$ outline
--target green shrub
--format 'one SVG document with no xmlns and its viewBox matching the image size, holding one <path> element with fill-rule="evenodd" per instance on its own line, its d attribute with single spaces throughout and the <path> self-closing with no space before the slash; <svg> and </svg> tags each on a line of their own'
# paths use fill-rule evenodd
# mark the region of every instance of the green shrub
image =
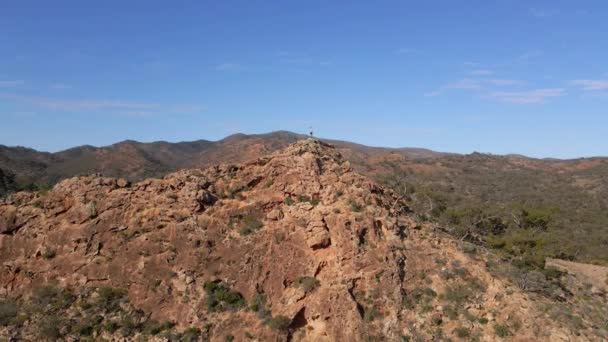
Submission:
<svg viewBox="0 0 608 342">
<path fill-rule="evenodd" d="M 497 322 L 494 326 L 494 331 L 496 335 L 497 336 L 502 338 L 506 337 L 510 335 L 510 332 L 506 326 L 498 323 Z"/>
<path fill-rule="evenodd" d="M 521 218 L 520 223 L 523 228 L 531 228 L 543 230 L 547 229 L 552 219 L 553 214 L 558 210 L 551 208 L 522 208 L 520 216 Z"/>
<path fill-rule="evenodd" d="M 321 201 L 317 198 L 311 198 L 310 196 L 304 195 L 298 195 L 297 194 L 296 199 L 298 202 L 307 202 L 313 205 L 314 206 L 318 205 L 320 202 Z"/>
<path fill-rule="evenodd" d="M 164 331 L 166 331 L 172 329 L 175 325 L 175 323 L 170 321 L 166 321 L 162 322 L 162 323 L 151 320 L 150 320 L 145 323 L 144 331 L 152 335 L 156 335 Z"/>
<path fill-rule="evenodd" d="M 458 327 L 454 329 L 454 333 L 457 337 L 461 338 L 465 338 L 470 336 L 470 331 L 468 328 L 464 327 Z"/>
<path fill-rule="evenodd" d="M 447 285 L 444 295 L 444 299 L 448 301 L 453 302 L 457 304 L 461 304 L 469 300 L 473 295 L 473 293 L 470 288 L 469 288 L 463 284 L 459 284 L 455 285 Z"/>
<path fill-rule="evenodd" d="M 354 199 L 351 199 L 349 202 L 350 207 L 352 212 L 361 212 L 363 208 L 363 206 L 355 201 Z"/>
<path fill-rule="evenodd" d="M 294 202 L 292 198 L 289 195 L 284 198 L 284 203 L 287 205 L 292 205 Z"/>
<path fill-rule="evenodd" d="M 97 217 L 98 214 L 97 205 L 95 201 L 92 201 L 88 203 L 87 206 L 89 210 L 89 214 L 91 218 L 93 218 Z"/>
<path fill-rule="evenodd" d="M 62 325 L 60 320 L 54 316 L 48 316 L 40 323 L 39 328 L 39 333 L 41 337 L 52 340 L 58 340 L 61 336 L 60 329 Z"/>
<path fill-rule="evenodd" d="M 303 276 L 296 278 L 295 283 L 298 287 L 300 287 L 307 293 L 312 291 L 317 287 L 318 287 L 320 283 L 316 278 L 308 276 Z"/>
<path fill-rule="evenodd" d="M 378 318 L 382 317 L 382 313 L 375 307 L 371 306 L 373 307 L 370 307 L 364 308 L 364 320 L 367 321 L 372 321 Z"/>
<path fill-rule="evenodd" d="M 10 300 L 0 300 L 0 326 L 5 326 L 13 323 L 17 315 L 18 310 L 18 306 L 14 301 L 9 299 Z"/>
<path fill-rule="evenodd" d="M 131 315 L 124 315 L 120 323 L 121 329 L 121 333 L 123 337 L 127 337 L 132 335 L 141 328 L 140 327 L 140 326 L 134 319 Z"/>
<path fill-rule="evenodd" d="M 264 320 L 268 319 L 271 315 L 270 311 L 269 310 L 265 308 L 265 299 L 264 295 L 260 293 L 256 293 L 256 294 L 250 306 L 250 310 L 256 312 L 259 319 Z"/>
<path fill-rule="evenodd" d="M 113 333 L 119 329 L 120 327 L 119 323 L 115 321 L 108 321 L 104 326 L 104 330 L 108 331 L 109 333 Z"/>
<path fill-rule="evenodd" d="M 459 315 L 459 313 L 457 307 L 451 305 L 447 305 L 444 309 L 443 312 L 448 319 L 453 320 L 457 319 Z"/>
<path fill-rule="evenodd" d="M 480 317 L 478 321 L 479 321 L 480 324 L 484 325 L 488 323 L 489 321 L 488 319 L 484 317 Z"/>
<path fill-rule="evenodd" d="M 305 195 L 297 195 L 296 198 L 297 201 L 300 202 L 310 202 L 311 200 L 311 198 L 309 196 Z"/>
<path fill-rule="evenodd" d="M 198 341 L 201 334 L 201 329 L 195 327 L 191 327 L 187 329 L 183 332 L 180 342 L 193 342 Z"/>
<path fill-rule="evenodd" d="M 464 242 L 462 245 L 462 249 L 464 253 L 471 254 L 475 254 L 477 251 L 477 247 L 473 244 L 468 242 Z"/>
<path fill-rule="evenodd" d="M 44 286 L 40 287 L 34 288 L 32 292 L 32 302 L 35 306 L 44 311 L 56 311 L 70 307 L 76 298 L 69 289 L 60 289 L 54 286 Z"/>
<path fill-rule="evenodd" d="M 213 281 L 204 283 L 204 288 L 207 295 L 206 300 L 207 308 L 211 311 L 220 311 L 225 308 L 229 309 L 236 310 L 246 307 L 246 302 L 242 295 L 238 292 L 230 289 L 227 284 L 225 284 L 220 281 Z"/>
<path fill-rule="evenodd" d="M 91 323 L 89 322 L 84 322 L 74 327 L 76 332 L 81 336 L 91 336 L 93 333 L 94 329 Z"/>
<path fill-rule="evenodd" d="M 409 309 L 413 309 L 421 303 L 427 307 L 431 300 L 437 296 L 436 292 L 430 288 L 426 287 L 428 288 L 421 289 L 423 288 L 415 288 L 409 293 L 407 295 L 404 302 L 405 307 Z"/>
<path fill-rule="evenodd" d="M 252 214 L 246 214 L 241 220 L 241 226 L 239 232 L 242 235 L 248 235 L 262 228 L 263 227 L 263 223 L 258 219 L 256 215 Z"/>
<path fill-rule="evenodd" d="M 52 249 L 46 249 L 44 253 L 42 254 L 43 258 L 48 260 L 53 259 L 56 255 L 56 251 Z"/>
<path fill-rule="evenodd" d="M 291 319 L 285 316 L 280 315 L 272 318 L 268 321 L 268 326 L 273 329 L 276 330 L 281 331 L 287 331 L 291 323 Z"/>
<path fill-rule="evenodd" d="M 124 289 L 108 287 L 101 287 L 97 289 L 98 298 L 96 303 L 100 308 L 106 312 L 111 312 L 116 311 L 120 309 L 120 302 L 127 296 L 127 291 Z"/>
</svg>

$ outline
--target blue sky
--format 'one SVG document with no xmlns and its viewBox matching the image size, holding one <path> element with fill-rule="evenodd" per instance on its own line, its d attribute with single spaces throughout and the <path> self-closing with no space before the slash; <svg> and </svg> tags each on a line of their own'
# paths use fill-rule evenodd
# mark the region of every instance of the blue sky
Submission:
<svg viewBox="0 0 608 342">
<path fill-rule="evenodd" d="M 201 139 L 215 140 L 236 132 L 259 133 L 281 129 L 304 133 L 312 125 L 319 136 L 379 146 L 421 147 L 454 152 L 522 153 L 530 156 L 567 158 L 608 154 L 608 1 L 549 1 L 325 1 L 18 1 L 0 1 L 0 144 L 28 146 L 51 152 L 82 144 L 105 145 L 126 139 L 181 141 Z"/>
</svg>

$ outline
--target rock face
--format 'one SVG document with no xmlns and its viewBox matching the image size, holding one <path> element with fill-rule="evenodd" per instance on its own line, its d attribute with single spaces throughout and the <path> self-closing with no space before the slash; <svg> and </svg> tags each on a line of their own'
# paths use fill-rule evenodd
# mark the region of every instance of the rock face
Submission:
<svg viewBox="0 0 608 342">
<path fill-rule="evenodd" d="M 399 314 L 402 307 L 405 258 L 398 246 L 413 223 L 402 211 L 407 207 L 389 192 L 354 172 L 334 148 L 315 140 L 304 140 L 274 154 L 243 165 L 224 165 L 202 170 L 181 171 L 159 179 L 149 179 L 131 186 L 123 180 L 98 177 L 79 177 L 63 181 L 47 194 L 18 193 L 0 204 L 0 255 L 3 270 L 0 276 L 2 296 L 24 295 L 40 284 L 55 283 L 62 287 L 87 286 L 109 286 L 127 289 L 131 302 L 158 320 L 171 320 L 182 326 L 200 326 L 211 322 L 218 340 L 226 330 L 240 341 L 247 330 L 263 340 L 300 331 L 307 340 L 355 341 L 378 335 L 397 340 L 401 334 Z M 218 280 L 241 294 L 249 304 L 262 297 L 263 305 L 272 317 L 287 317 L 289 324 L 278 332 L 265 325 L 255 312 L 243 310 L 228 313 L 208 313 L 205 307 L 206 296 L 203 284 Z M 382 320 L 371 321 L 370 315 L 383 316 Z M 302 285 L 307 278 L 310 286 Z"/>
<path fill-rule="evenodd" d="M 111 340 L 131 340 L 143 337 L 133 333 L 133 319 L 109 322 L 120 314 L 107 311 L 121 307 L 144 320 L 171 321 L 185 332 L 180 340 L 245 341 L 369 341 L 444 340 L 447 336 L 495 341 L 508 336 L 525 341 L 587 338 L 551 322 L 522 291 L 489 274 L 483 258 L 461 252 L 458 242 L 420 226 L 408 215 L 406 203 L 354 171 L 333 147 L 314 139 L 301 140 L 274 154 L 240 165 L 222 165 L 202 170 L 187 170 L 133 184 L 119 178 L 77 177 L 62 181 L 46 194 L 21 192 L 0 203 L 0 337 L 38 340 L 34 316 L 20 315 L 20 322 L 15 321 L 16 305 L 11 301 L 33 298 L 39 307 L 50 294 L 78 303 L 61 329 L 45 330 L 49 337 L 77 340 L 80 335 Z M 90 315 L 91 303 L 103 304 L 102 315 Z M 124 295 L 137 310 L 114 303 Z M 172 325 L 157 325 L 147 331 L 152 335 Z M 35 290 L 48 283 L 62 290 Z M 47 306 L 37 312 L 56 312 L 56 305 Z M 90 322 L 105 322 L 105 329 L 90 326 Z M 64 289 L 77 289 L 78 297 L 67 295 Z M 69 327 L 79 320 L 85 323 L 75 330 Z"/>
</svg>

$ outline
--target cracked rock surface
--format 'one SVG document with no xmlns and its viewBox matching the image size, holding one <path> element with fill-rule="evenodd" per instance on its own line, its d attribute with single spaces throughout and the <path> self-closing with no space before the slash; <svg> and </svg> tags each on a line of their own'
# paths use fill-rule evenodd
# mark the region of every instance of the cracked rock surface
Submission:
<svg viewBox="0 0 608 342">
<path fill-rule="evenodd" d="M 242 165 L 222 165 L 202 170 L 187 170 L 171 174 L 161 179 L 150 179 L 131 185 L 126 180 L 100 177 L 75 177 L 61 182 L 46 194 L 18 193 L 0 204 L 0 259 L 3 263 L 0 292 L 5 296 L 25 295 L 36 285 L 53 282 L 61 286 L 109 286 L 127 289 L 131 302 L 158 320 L 171 320 L 188 327 L 212 319 L 214 329 L 239 331 L 256 331 L 257 336 L 270 338 L 278 333 L 265 326 L 255 314 L 245 310 L 209 315 L 205 310 L 204 282 L 219 280 L 228 284 L 250 303 L 259 295 L 273 315 L 290 318 L 292 331 L 306 327 L 309 339 L 355 341 L 379 332 L 394 339 L 402 334 L 398 323 L 368 323 L 352 291 L 375 291 L 373 304 L 388 322 L 397 322 L 402 300 L 404 257 L 401 251 L 389 247 L 402 241 L 401 233 L 414 223 L 394 205 L 397 200 L 393 194 L 354 172 L 335 149 L 324 143 L 310 139 L 298 142 L 281 151 Z M 314 277 L 319 284 L 306 292 L 296 284 L 297 278 Z M 353 203 L 361 207 L 355 213 Z"/>
<path fill-rule="evenodd" d="M 513 288 L 507 301 L 496 301 L 508 286 L 504 281 L 490 277 L 482 261 L 461 253 L 456 242 L 420 227 L 408 214 L 407 204 L 388 190 L 356 173 L 331 145 L 312 139 L 299 141 L 280 151 L 244 164 L 178 171 L 159 179 L 149 179 L 133 184 L 125 180 L 98 176 L 76 177 L 62 181 L 47 193 L 17 193 L 0 202 L 0 298 L 27 298 L 35 287 L 48 284 L 63 288 L 81 288 L 110 287 L 124 289 L 130 303 L 157 321 L 173 321 L 179 328 L 204 327 L 206 339 L 222 342 L 228 332 L 236 342 L 254 339 L 261 341 L 289 340 L 304 341 L 399 341 L 407 336 L 421 340 L 437 339 L 466 323 L 485 340 L 495 340 L 493 324 L 525 313 L 518 335 L 522 340 L 553 340 L 558 336 L 573 337 L 570 333 L 544 319 L 525 295 Z M 466 309 L 483 318 L 488 316 L 492 324 L 484 325 L 455 317 L 450 323 L 436 293 L 445 293 L 455 281 L 442 278 L 449 264 L 446 260 L 459 262 L 452 271 L 481 290 L 465 298 L 478 301 Z M 213 288 L 225 291 L 214 299 L 240 305 L 227 310 L 211 310 L 214 303 L 208 292 Z M 0 337 L 23 338 L 27 333 L 0 328 Z M 416 308 L 423 305 L 412 300 L 429 297 L 419 313 Z"/>
</svg>

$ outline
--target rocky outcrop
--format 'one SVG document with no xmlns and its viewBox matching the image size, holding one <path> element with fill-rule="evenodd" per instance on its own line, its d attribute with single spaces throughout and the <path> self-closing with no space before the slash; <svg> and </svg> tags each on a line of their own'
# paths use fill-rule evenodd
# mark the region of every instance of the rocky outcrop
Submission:
<svg viewBox="0 0 608 342">
<path fill-rule="evenodd" d="M 184 332 L 180 337 L 164 337 L 171 340 L 355 341 L 443 340 L 448 336 L 492 341 L 510 336 L 520 340 L 553 340 L 576 335 L 548 319 L 525 294 L 489 273 L 483 257 L 461 252 L 458 242 L 417 224 L 408 214 L 407 203 L 354 171 L 334 147 L 313 139 L 299 141 L 274 154 L 239 165 L 221 165 L 202 170 L 186 170 L 133 184 L 121 179 L 96 176 L 65 179 L 47 193 L 17 193 L 0 203 L 0 310 L 10 313 L 0 317 L 0 337 L 35 340 L 40 338 L 38 317 L 57 312 L 55 305 L 40 307 L 40 286 L 50 285 L 59 289 L 41 291 L 63 298 L 64 317 L 52 321 L 54 338 L 78 340 L 84 332 L 90 337 L 117 340 L 145 339 L 172 325 L 149 322 L 174 322 Z M 31 315 L 16 315 L 20 303 L 31 297 L 39 309 Z M 103 322 L 105 328 L 92 327 L 88 322 Z M 152 328 L 133 333 L 135 326 Z M 91 305 L 102 305 L 99 311 L 91 311 Z M 75 305 L 65 309 L 66 298 Z M 79 319 L 85 325 L 73 329 Z"/>
<path fill-rule="evenodd" d="M 304 334 L 308 340 L 358 340 L 382 335 L 394 340 L 401 336 L 399 313 L 402 307 L 405 258 L 400 250 L 392 247 L 401 243 L 403 234 L 413 223 L 404 213 L 405 203 L 394 207 L 396 199 L 391 192 L 356 174 L 335 149 L 317 140 L 304 140 L 272 155 L 241 165 L 222 165 L 203 170 L 188 170 L 130 185 L 124 180 L 99 177 L 77 177 L 60 182 L 48 194 L 18 193 L 0 204 L 0 257 L 3 269 L 0 279 L 3 296 L 25 295 L 39 284 L 55 283 L 62 287 L 109 286 L 127 289 L 130 301 L 159 321 L 170 320 L 182 326 L 212 324 L 218 340 L 226 330 L 240 340 L 246 330 L 264 340 L 275 336 Z M 204 283 L 221 281 L 240 293 L 249 304 L 260 298 L 272 317 L 287 317 L 289 325 L 278 332 L 272 329 L 254 312 L 242 310 L 228 314 L 207 312 Z M 370 309 L 382 315 L 383 320 L 371 321 L 364 319 Z M 314 288 L 302 289 L 297 279 L 314 279 Z M 359 302 L 354 293 L 365 294 L 365 303 Z"/>
</svg>

